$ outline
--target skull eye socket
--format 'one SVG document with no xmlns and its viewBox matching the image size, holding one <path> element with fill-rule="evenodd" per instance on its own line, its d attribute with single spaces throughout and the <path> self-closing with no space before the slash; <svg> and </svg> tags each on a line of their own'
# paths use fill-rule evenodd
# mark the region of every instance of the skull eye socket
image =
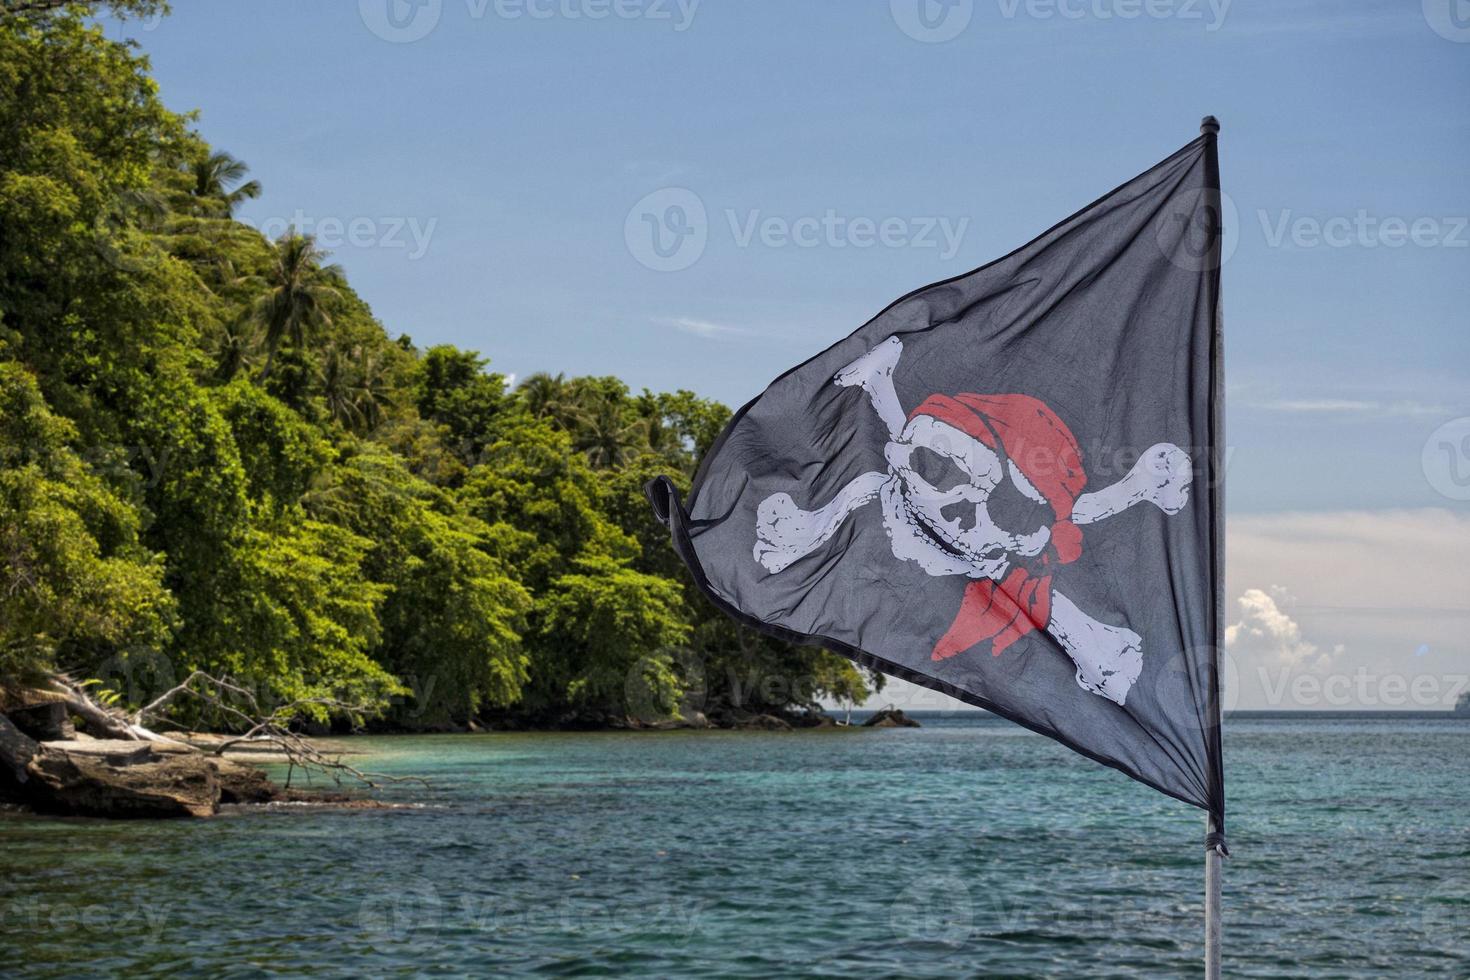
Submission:
<svg viewBox="0 0 1470 980">
<path fill-rule="evenodd" d="M 1040 503 L 1022 491 L 1009 474 L 997 486 L 986 502 L 991 519 L 1000 527 L 1014 534 L 1029 534 L 1050 523 L 1054 515 L 1049 504 Z"/>
<path fill-rule="evenodd" d="M 936 490 L 946 492 L 958 486 L 971 484 L 973 478 L 949 457 L 923 446 L 913 448 L 908 465 L 926 482 Z"/>
</svg>

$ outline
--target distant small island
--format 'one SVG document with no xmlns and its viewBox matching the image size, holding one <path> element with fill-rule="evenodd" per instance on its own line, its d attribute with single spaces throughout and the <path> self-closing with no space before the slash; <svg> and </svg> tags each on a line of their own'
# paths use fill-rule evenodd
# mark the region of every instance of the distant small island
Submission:
<svg viewBox="0 0 1470 980">
<path fill-rule="evenodd" d="M 1470 715 L 1470 692 L 1461 695 L 1454 710 L 1456 714 Z"/>
</svg>

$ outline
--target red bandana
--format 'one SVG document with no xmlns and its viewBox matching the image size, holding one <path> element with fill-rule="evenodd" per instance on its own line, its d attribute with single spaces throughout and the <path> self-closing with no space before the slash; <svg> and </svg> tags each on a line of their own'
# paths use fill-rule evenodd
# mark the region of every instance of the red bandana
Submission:
<svg viewBox="0 0 1470 980">
<path fill-rule="evenodd" d="M 924 415 L 949 424 L 1009 458 L 1051 505 L 1054 515 L 1048 547 L 1038 559 L 1041 566 L 1074 562 L 1081 554 L 1082 534 L 1070 518 L 1073 506 L 1086 481 L 1076 440 L 1065 424 L 1041 401 L 1026 395 L 978 395 L 965 393 L 953 397 L 936 395 L 925 400 L 909 417 Z M 991 654 L 999 655 L 1014 642 L 1034 629 L 1045 629 L 1050 617 L 1051 574 L 1033 575 L 1029 568 L 1015 565 L 1000 583 L 986 578 L 968 583 L 955 621 L 933 649 L 932 660 L 944 660 L 987 640 L 992 640 Z"/>
</svg>

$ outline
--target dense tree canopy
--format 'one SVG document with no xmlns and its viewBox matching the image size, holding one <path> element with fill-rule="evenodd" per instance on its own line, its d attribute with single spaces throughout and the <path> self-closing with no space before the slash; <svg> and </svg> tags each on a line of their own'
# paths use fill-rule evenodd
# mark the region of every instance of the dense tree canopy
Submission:
<svg viewBox="0 0 1470 980">
<path fill-rule="evenodd" d="M 0 30 L 0 685 L 59 668 L 90 677 L 149 663 L 152 688 L 202 668 L 282 702 L 309 699 L 317 716 L 377 717 L 402 726 L 441 727 L 489 717 L 539 724 L 588 723 L 615 717 L 804 709 L 821 697 L 863 698 L 866 679 L 843 658 L 762 638 L 725 619 L 697 595 L 641 494 L 644 482 L 663 472 L 686 484 L 730 412 L 689 392 L 636 394 L 617 378 L 534 374 L 512 389 L 480 353 L 393 338 L 311 237 L 293 231 L 272 242 L 232 216 L 262 189 L 242 161 L 213 147 L 161 101 L 144 58 L 87 22 L 88 4 L 5 4 Z M 162 5 L 139 1 L 110 5 L 124 13 L 154 13 Z M 136 685 L 118 690 L 135 701 L 155 692 Z"/>
</svg>

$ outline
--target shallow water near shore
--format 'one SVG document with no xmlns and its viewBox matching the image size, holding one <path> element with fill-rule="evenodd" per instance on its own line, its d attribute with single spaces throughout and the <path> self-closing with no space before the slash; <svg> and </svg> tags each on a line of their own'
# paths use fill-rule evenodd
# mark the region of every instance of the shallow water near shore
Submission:
<svg viewBox="0 0 1470 980">
<path fill-rule="evenodd" d="M 0 814 L 0 971 L 12 976 L 327 975 L 485 974 L 707 976 L 1176 976 L 1197 974 L 1202 953 L 1202 814 L 996 718 L 927 716 L 921 729 L 839 731 L 505 734 L 349 739 L 360 767 L 431 779 L 430 788 L 399 783 L 382 794 L 410 808 L 348 811 L 303 807 L 240 808 L 212 821 L 124 823 Z M 1253 977 L 1470 976 L 1470 720 L 1351 719 L 1232 718 L 1226 735 L 1232 857 L 1226 864 L 1226 974 Z"/>
</svg>

